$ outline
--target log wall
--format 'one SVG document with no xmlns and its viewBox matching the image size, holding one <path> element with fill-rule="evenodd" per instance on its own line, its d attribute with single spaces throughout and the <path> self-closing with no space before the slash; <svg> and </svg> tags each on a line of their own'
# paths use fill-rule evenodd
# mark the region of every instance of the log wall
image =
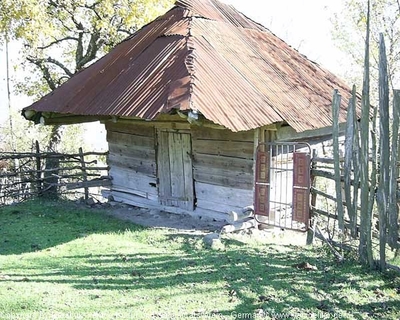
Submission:
<svg viewBox="0 0 400 320">
<path fill-rule="evenodd" d="M 214 129 L 202 127 L 192 127 L 192 145 L 195 188 L 197 203 L 197 210 L 206 210 L 215 211 L 221 214 L 226 214 L 233 210 L 238 210 L 253 203 L 253 183 L 254 179 L 253 170 L 254 146 L 254 131 L 234 133 L 228 130 Z"/>
<path fill-rule="evenodd" d="M 106 123 L 107 135 L 107 139 L 109 146 L 109 155 L 110 175 L 112 178 L 112 195 L 116 201 L 120 201 L 138 206 L 147 206 L 158 203 L 157 179 L 156 174 L 155 137 L 155 132 L 154 127 L 145 125 L 134 125 L 127 123 L 111 123 Z"/>
<path fill-rule="evenodd" d="M 253 203 L 254 131 L 234 133 L 228 130 L 215 129 L 193 125 L 187 132 L 191 134 L 192 145 L 193 174 L 195 198 L 195 210 L 189 213 L 219 219 L 228 219 L 228 213 L 232 210 L 238 210 Z M 110 174 L 113 179 L 112 195 L 116 201 L 121 201 L 138 206 L 153 208 L 181 213 L 188 213 L 181 209 L 165 207 L 159 204 L 157 182 L 157 158 L 156 154 L 157 136 L 157 121 L 152 126 L 148 123 L 141 124 L 137 122 L 131 124 L 126 122 L 106 123 L 107 133 L 107 138 L 109 145 L 109 156 Z"/>
</svg>

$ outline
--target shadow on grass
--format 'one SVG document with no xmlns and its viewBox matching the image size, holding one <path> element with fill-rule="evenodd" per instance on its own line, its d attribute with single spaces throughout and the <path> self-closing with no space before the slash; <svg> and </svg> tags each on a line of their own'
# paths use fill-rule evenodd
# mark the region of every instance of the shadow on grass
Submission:
<svg viewBox="0 0 400 320">
<path fill-rule="evenodd" d="M 172 293 L 162 293 L 166 295 L 181 295 L 183 300 L 186 294 L 219 292 L 225 302 L 216 312 L 222 316 L 237 318 L 241 317 L 254 318 L 258 315 L 265 318 L 295 318 L 298 312 L 307 313 L 312 319 L 318 311 L 318 318 L 337 317 L 339 311 L 351 314 L 354 319 L 364 319 L 368 316 L 385 319 L 387 313 L 394 314 L 399 307 L 399 299 L 388 299 L 375 296 L 376 287 L 365 284 L 381 276 L 368 272 L 356 264 L 349 263 L 338 265 L 307 249 L 301 250 L 288 246 L 270 244 L 263 247 L 253 247 L 233 239 L 222 239 L 227 249 L 220 251 L 203 248 L 201 235 L 174 234 L 167 233 L 164 240 L 154 243 L 155 252 L 135 250 L 128 254 L 122 254 L 106 252 L 102 254 L 65 255 L 52 259 L 44 256 L 33 259 L 29 267 L 36 269 L 27 280 L 32 283 L 66 284 L 79 290 L 93 290 L 138 292 L 147 291 L 156 296 L 161 289 L 170 288 Z M 23 236 L 20 245 L 5 242 L 8 247 L 2 247 L 2 253 L 16 254 L 33 250 L 29 245 L 38 234 L 38 245 L 43 249 L 73 240 L 83 234 L 116 232 L 127 229 L 140 231 L 148 229 L 117 220 L 91 211 L 83 212 L 75 210 L 72 204 L 61 205 L 56 202 L 53 207 L 43 208 L 38 201 L 32 210 L 32 205 L 11 207 L 1 213 L 1 238 L 8 225 L 15 232 L 20 231 Z M 20 272 L 6 271 L 13 281 L 27 281 L 26 275 L 20 267 Z M 298 269 L 293 266 L 304 261 L 316 266 L 319 270 L 308 270 Z M 366 302 L 352 301 L 349 292 L 356 294 L 363 292 Z M 131 303 L 133 309 L 140 301 Z M 7 232 L 8 237 L 12 237 L 11 232 Z M 259 310 L 263 310 L 264 314 L 258 314 Z"/>
<path fill-rule="evenodd" d="M 28 280 L 32 282 L 55 284 L 53 283 L 67 284 L 79 290 L 114 290 L 132 292 L 143 290 L 154 292 L 164 288 L 177 288 L 182 290 L 177 295 L 185 296 L 185 288 L 189 287 L 197 293 L 209 294 L 213 291 L 220 290 L 231 307 L 218 310 L 219 315 L 229 317 L 250 314 L 254 317 L 259 310 L 264 310 L 264 318 L 279 318 L 279 313 L 287 318 L 296 317 L 296 312 L 310 310 L 310 317 L 317 313 L 319 317 L 337 316 L 338 309 L 352 315 L 354 319 L 365 319 L 366 315 L 385 318 L 385 313 L 398 309 L 399 301 L 377 301 L 361 304 L 349 302 L 349 297 L 342 293 L 343 288 L 350 287 L 356 292 L 363 291 L 372 293 L 375 287 L 366 288 L 359 280 L 347 281 L 351 275 L 361 275 L 363 282 L 376 278 L 377 274 L 367 272 L 357 265 L 328 265 L 326 261 L 319 261 L 317 257 L 311 257 L 306 253 L 297 253 L 290 250 L 284 252 L 278 251 L 273 244 L 264 250 L 250 250 L 240 242 L 230 240 L 233 247 L 224 251 L 200 250 L 201 254 L 193 245 L 196 239 L 201 242 L 199 236 L 183 234 L 175 237 L 181 237 L 181 251 L 177 254 L 141 253 L 124 255 L 112 254 L 66 256 L 51 265 L 51 272 L 36 273 Z M 318 266 L 318 271 L 299 270 L 292 266 L 305 259 L 312 264 Z M 43 260 L 42 266 L 40 260 L 35 263 L 38 270 L 49 268 L 47 260 Z M 24 274 L 8 274 L 24 281 Z M 74 266 L 76 261 L 80 261 L 78 269 Z M 217 286 L 218 283 L 225 283 L 222 288 Z"/>
<path fill-rule="evenodd" d="M 15 205 L 0 207 L 0 255 L 18 254 L 37 251 L 56 246 L 93 233 L 101 233 L 116 232 L 124 230 L 128 227 L 140 231 L 143 227 L 121 221 L 106 215 L 97 213 L 93 210 L 83 208 L 71 201 L 58 201 L 32 200 Z"/>
</svg>

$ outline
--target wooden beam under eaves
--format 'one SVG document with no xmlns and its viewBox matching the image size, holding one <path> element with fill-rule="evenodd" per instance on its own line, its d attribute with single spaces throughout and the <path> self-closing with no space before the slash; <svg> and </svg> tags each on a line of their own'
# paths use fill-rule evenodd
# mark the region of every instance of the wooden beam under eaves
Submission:
<svg viewBox="0 0 400 320">
<path fill-rule="evenodd" d="M 46 125 L 63 125 L 76 124 L 92 122 L 99 121 L 104 121 L 110 119 L 110 117 L 108 116 L 61 116 L 49 117 L 45 117 L 41 116 L 40 123 Z"/>
</svg>

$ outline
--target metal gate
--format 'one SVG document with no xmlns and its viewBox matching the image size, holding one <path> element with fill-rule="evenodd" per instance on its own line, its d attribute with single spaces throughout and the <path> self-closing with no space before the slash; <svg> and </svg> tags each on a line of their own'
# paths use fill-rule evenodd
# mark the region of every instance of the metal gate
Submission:
<svg viewBox="0 0 400 320">
<path fill-rule="evenodd" d="M 311 148 L 308 143 L 274 142 L 260 144 L 257 148 L 256 169 L 255 192 L 254 207 L 256 220 L 260 223 L 275 226 L 282 228 L 304 231 L 308 230 L 310 216 L 309 212 L 310 194 L 310 170 Z"/>
</svg>

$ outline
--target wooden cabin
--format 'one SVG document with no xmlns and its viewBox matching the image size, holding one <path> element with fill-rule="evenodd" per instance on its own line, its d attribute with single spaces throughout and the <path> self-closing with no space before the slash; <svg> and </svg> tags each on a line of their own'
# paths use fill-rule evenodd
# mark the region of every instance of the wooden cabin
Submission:
<svg viewBox="0 0 400 320">
<path fill-rule="evenodd" d="M 339 89 L 342 95 L 340 121 L 345 122 L 346 108 L 350 98 L 350 88 L 334 75 L 298 52 L 261 25 L 249 19 L 232 7 L 215 0 L 178 0 L 173 8 L 126 39 L 105 56 L 73 77 L 54 91 L 22 111 L 26 119 L 47 124 L 66 124 L 101 120 L 106 126 L 112 181 L 111 194 L 115 200 L 142 207 L 194 214 L 219 219 L 225 219 L 229 211 L 253 204 L 255 161 L 255 151 L 258 144 L 266 141 L 309 140 L 329 135 L 332 123 L 331 104 L 333 89 Z"/>
</svg>

